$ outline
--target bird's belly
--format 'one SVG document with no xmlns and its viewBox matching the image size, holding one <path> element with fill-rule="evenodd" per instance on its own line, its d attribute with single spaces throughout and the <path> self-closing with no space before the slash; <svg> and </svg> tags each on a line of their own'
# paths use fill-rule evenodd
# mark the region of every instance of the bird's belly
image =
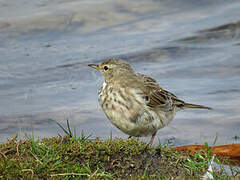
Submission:
<svg viewBox="0 0 240 180">
<path fill-rule="evenodd" d="M 99 102 L 109 120 L 118 128 L 125 133 L 129 135 L 137 137 L 142 136 L 147 136 L 152 134 L 159 129 L 163 127 L 170 122 L 172 118 L 168 119 L 165 112 L 160 113 L 152 111 L 151 109 L 146 106 L 140 97 L 135 97 L 131 99 L 131 96 L 127 98 L 128 97 L 122 97 L 124 91 L 120 91 L 122 92 L 111 90 L 107 90 L 107 96 L 103 89 L 99 94 Z M 105 96 L 102 94 L 105 93 Z"/>
<path fill-rule="evenodd" d="M 166 117 L 166 114 L 161 113 L 160 117 L 157 113 L 145 110 L 139 110 L 139 114 L 138 112 L 136 119 L 134 121 L 129 118 L 131 115 L 125 112 L 123 114 L 122 110 L 110 111 L 108 111 L 104 110 L 105 113 L 109 120 L 118 128 L 125 133 L 132 136 L 138 137 L 151 135 L 159 129 L 163 128 L 165 126 L 173 119 L 171 118 Z"/>
</svg>

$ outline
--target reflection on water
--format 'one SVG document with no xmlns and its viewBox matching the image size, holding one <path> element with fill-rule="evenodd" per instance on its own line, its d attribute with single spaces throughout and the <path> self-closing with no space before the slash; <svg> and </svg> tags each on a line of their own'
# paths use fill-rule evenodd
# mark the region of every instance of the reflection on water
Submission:
<svg viewBox="0 0 240 180">
<path fill-rule="evenodd" d="M 88 68 L 87 64 L 100 62 L 104 59 L 110 57 L 121 57 L 128 61 L 136 71 L 149 75 L 155 78 L 162 87 L 172 92 L 185 101 L 214 107 L 214 111 L 194 110 L 186 110 L 178 113 L 173 122 L 167 127 L 158 132 L 158 137 L 164 142 L 171 137 L 172 144 L 204 143 L 204 141 L 213 142 L 216 136 L 218 137 L 217 144 L 233 143 L 238 142 L 240 124 L 239 117 L 240 98 L 239 94 L 240 84 L 240 53 L 239 49 L 240 39 L 240 10 L 240 2 L 236 0 L 224 1 L 197 1 L 191 0 L 171 1 L 123 1 L 116 1 L 110 0 L 102 1 L 52 0 L 36 1 L 22 0 L 16 1 L 2 0 L 0 4 L 0 110 L 0 141 L 5 141 L 17 132 L 22 137 L 27 133 L 39 137 L 50 137 L 62 132 L 49 118 L 55 119 L 59 122 L 65 124 L 67 118 L 80 135 L 83 130 L 85 134 L 105 138 L 109 137 L 112 131 L 113 136 L 127 137 L 110 123 L 104 115 L 97 101 L 97 91 L 103 80 L 100 74 Z"/>
<path fill-rule="evenodd" d="M 180 41 L 184 42 L 197 43 L 203 42 L 204 43 L 214 42 L 217 43 L 226 43 L 227 41 L 231 41 L 235 40 L 238 42 L 239 42 L 240 36 L 240 22 L 235 22 L 237 23 L 231 23 L 219 26 L 212 28 L 199 31 L 198 35 L 181 39 Z"/>
</svg>

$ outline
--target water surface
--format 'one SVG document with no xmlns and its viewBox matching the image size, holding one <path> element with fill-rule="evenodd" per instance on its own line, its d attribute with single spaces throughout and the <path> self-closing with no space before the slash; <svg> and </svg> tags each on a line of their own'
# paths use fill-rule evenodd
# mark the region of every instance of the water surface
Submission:
<svg viewBox="0 0 240 180">
<path fill-rule="evenodd" d="M 136 71 L 146 74 L 155 78 L 161 86 L 188 102 L 206 105 L 213 107 L 214 111 L 196 110 L 187 110 L 179 112 L 171 123 L 166 127 L 158 131 L 157 137 L 163 142 L 170 138 L 173 145 L 209 142 L 211 144 L 217 135 L 217 144 L 238 143 L 240 134 L 240 59 L 240 1 L 234 0 L 204 1 L 185 0 L 175 1 L 171 0 L 151 1 L 141 1 L 137 0 L 129 1 L 104 0 L 100 1 L 90 0 L 86 1 L 68 0 L 54 1 L 46 0 L 33 1 L 27 0 L 1 0 L 0 6 L 0 138 L 2 143 L 17 132 L 21 138 L 27 134 L 42 138 L 54 136 L 64 133 L 49 118 L 55 119 L 60 123 L 66 124 L 67 118 L 80 135 L 82 131 L 87 135 L 98 136 L 104 139 L 109 137 L 111 133 L 115 137 L 128 137 L 110 123 L 103 113 L 97 101 L 97 91 L 103 81 L 101 74 L 88 67 L 88 63 L 98 63 L 108 57 L 121 57 L 130 63 Z"/>
</svg>

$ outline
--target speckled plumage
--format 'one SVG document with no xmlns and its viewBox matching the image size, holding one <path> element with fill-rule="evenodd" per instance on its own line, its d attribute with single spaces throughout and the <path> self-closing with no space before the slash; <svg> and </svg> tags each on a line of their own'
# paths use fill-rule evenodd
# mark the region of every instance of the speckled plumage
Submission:
<svg viewBox="0 0 240 180">
<path fill-rule="evenodd" d="M 104 81 L 103 85 L 99 90 L 98 96 L 99 102 L 102 107 L 104 112 L 108 118 L 115 126 L 128 135 L 138 137 L 152 135 L 150 143 L 151 145 L 157 130 L 167 125 L 173 118 L 177 111 L 186 108 L 194 108 L 211 109 L 211 108 L 199 105 L 185 103 L 185 102 L 179 99 L 173 94 L 161 88 L 154 79 L 143 74 L 135 73 L 128 63 L 120 59 L 109 59 L 98 65 L 89 64 L 89 66 L 99 70 L 104 77 Z"/>
</svg>

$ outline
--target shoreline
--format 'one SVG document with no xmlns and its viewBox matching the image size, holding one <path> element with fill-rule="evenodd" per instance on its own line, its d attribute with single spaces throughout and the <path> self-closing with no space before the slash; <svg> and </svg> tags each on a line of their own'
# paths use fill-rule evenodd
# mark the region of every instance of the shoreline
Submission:
<svg viewBox="0 0 240 180">
<path fill-rule="evenodd" d="M 18 177 L 24 179 L 38 179 L 79 178 L 96 179 L 100 178 L 105 179 L 118 179 L 133 178 L 138 179 L 142 178 L 147 179 L 158 178 L 162 179 L 191 178 L 201 178 L 207 170 L 212 157 L 209 152 L 210 148 L 206 151 L 200 151 L 194 154 L 177 152 L 172 148 L 160 144 L 154 147 L 146 147 L 146 143 L 140 141 L 136 139 L 127 139 L 127 140 L 115 138 L 102 141 L 98 139 L 92 140 L 85 136 L 77 137 L 71 137 L 69 135 L 61 137 L 61 136 L 49 138 L 37 139 L 30 137 L 24 140 L 17 140 L 17 135 L 7 142 L 0 145 L 0 174 L 0 178 L 9 179 Z M 217 170 L 213 169 L 214 178 L 230 179 L 240 174 L 240 170 L 232 175 L 225 175 L 223 169 Z"/>
</svg>

